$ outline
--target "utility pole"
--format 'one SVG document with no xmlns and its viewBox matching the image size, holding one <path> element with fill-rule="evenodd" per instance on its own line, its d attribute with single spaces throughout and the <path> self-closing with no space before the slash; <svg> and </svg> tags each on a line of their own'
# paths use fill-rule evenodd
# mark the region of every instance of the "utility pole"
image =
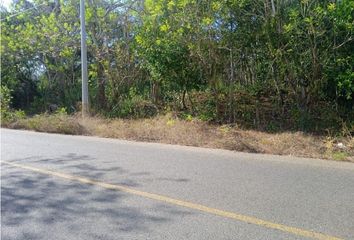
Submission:
<svg viewBox="0 0 354 240">
<path fill-rule="evenodd" d="M 88 84 L 87 63 L 87 52 L 86 39 L 85 18 L 85 0 L 80 0 L 80 13 L 81 33 L 81 57 L 82 77 L 82 116 L 85 117 L 89 114 L 89 107 L 88 88 Z"/>
</svg>

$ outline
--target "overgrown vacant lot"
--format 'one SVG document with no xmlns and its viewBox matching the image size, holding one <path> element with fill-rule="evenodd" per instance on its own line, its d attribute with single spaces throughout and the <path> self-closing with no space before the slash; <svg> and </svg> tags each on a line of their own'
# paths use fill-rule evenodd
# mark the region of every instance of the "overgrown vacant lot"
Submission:
<svg viewBox="0 0 354 240">
<path fill-rule="evenodd" d="M 292 155 L 297 156 L 349 161 L 354 161 L 354 140 L 348 132 L 347 136 L 335 137 L 308 134 L 300 132 L 290 132 L 270 133 L 252 130 L 243 130 L 236 126 L 226 125 L 213 125 L 197 120 L 182 120 L 169 114 L 152 118 L 135 120 L 121 119 L 108 119 L 97 117 L 92 117 L 84 119 L 78 116 L 72 116 L 64 114 L 51 114 L 53 115 L 42 114 L 27 118 L 18 119 L 10 122 L 2 122 L 2 127 L 33 130 L 43 132 L 58 133 L 80 135 L 88 135 L 129 140 L 155 142 L 182 145 L 224 149 L 256 153 L 264 153 L 282 155 Z"/>
</svg>

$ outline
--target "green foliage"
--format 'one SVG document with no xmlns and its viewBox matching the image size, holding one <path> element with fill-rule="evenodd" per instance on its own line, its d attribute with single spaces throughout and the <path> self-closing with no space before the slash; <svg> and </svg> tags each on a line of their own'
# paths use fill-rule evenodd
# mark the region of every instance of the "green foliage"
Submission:
<svg viewBox="0 0 354 240">
<path fill-rule="evenodd" d="M 147 100 L 141 95 L 138 94 L 135 88 L 131 88 L 128 95 L 118 104 L 114 106 L 114 108 L 110 112 L 108 116 L 112 117 L 135 118 L 144 118 L 151 117 L 155 116 L 158 112 L 158 108 L 151 101 Z"/>
<path fill-rule="evenodd" d="M 55 113 L 61 115 L 67 115 L 67 111 L 66 107 L 60 107 L 62 108 L 58 108 Z"/>
<path fill-rule="evenodd" d="M 25 118 L 25 112 L 21 110 L 15 110 L 11 109 L 11 102 L 12 98 L 10 89 L 5 86 L 6 85 L 1 85 L 0 90 L 0 99 L 1 107 L 0 111 L 1 115 L 0 114 L 1 120 L 1 124 L 5 126 L 11 123 Z"/>
<path fill-rule="evenodd" d="M 0 88 L 0 100 L 1 114 L 2 114 L 1 116 L 10 110 L 11 99 L 12 99 L 11 93 L 10 89 L 5 86 L 6 85 L 1 85 Z"/>
<path fill-rule="evenodd" d="M 137 1 L 125 0 L 118 3 L 107 0 L 97 1 L 88 1 L 86 10 L 90 100 L 93 111 L 112 117 L 140 118 L 153 116 L 165 109 L 183 112 L 179 115 L 187 119 L 195 118 L 218 123 L 237 123 L 242 126 L 273 131 L 288 129 L 319 131 L 340 128 L 341 122 L 353 122 L 354 72 L 354 4 L 353 0 L 331 1 L 312 0 L 308 1 L 214 0 L 201 1 L 181 0 L 157 0 Z M 80 46 L 78 3 L 73 0 L 62 0 L 51 3 L 45 0 L 27 1 L 14 1 L 11 10 L 2 9 L 2 38 L 0 51 L 2 56 L 2 81 L 10 90 L 11 106 L 16 109 L 25 109 L 28 113 L 44 112 L 51 103 L 63 107 L 61 114 L 74 112 L 81 95 Z M 6 17 L 35 5 L 34 9 L 12 17 Z"/>
</svg>

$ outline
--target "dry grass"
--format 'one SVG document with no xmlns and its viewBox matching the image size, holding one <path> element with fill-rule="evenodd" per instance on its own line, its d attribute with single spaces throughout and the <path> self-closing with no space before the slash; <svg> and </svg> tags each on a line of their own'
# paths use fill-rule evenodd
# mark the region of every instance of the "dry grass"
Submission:
<svg viewBox="0 0 354 240">
<path fill-rule="evenodd" d="M 2 126 L 5 127 L 17 129 L 25 129 L 32 130 L 40 132 L 57 133 L 67 134 L 78 135 L 84 134 L 85 132 L 84 126 L 80 125 L 77 117 L 69 116 L 65 114 L 58 114 L 52 115 L 45 114 L 41 115 L 36 115 L 32 117 L 28 118 L 22 118 L 10 123 L 4 124 L 2 121 Z"/>
<path fill-rule="evenodd" d="M 83 119 L 79 117 L 58 114 L 54 115 L 38 115 L 31 118 L 21 119 L 4 127 L 27 129 L 45 132 L 61 133 L 79 135 L 89 135 L 130 140 L 154 142 L 183 145 L 224 149 L 247 152 L 272 154 L 331 159 L 337 160 L 354 161 L 354 141 L 352 137 L 333 138 L 322 136 L 315 136 L 299 132 L 269 133 L 251 130 L 244 130 L 226 125 L 218 126 L 208 124 L 204 122 L 195 120 L 189 121 L 178 119 L 170 115 L 161 116 L 149 119 L 138 120 L 108 119 L 95 117 Z M 338 143 L 342 143 L 344 147 L 338 147 Z"/>
</svg>

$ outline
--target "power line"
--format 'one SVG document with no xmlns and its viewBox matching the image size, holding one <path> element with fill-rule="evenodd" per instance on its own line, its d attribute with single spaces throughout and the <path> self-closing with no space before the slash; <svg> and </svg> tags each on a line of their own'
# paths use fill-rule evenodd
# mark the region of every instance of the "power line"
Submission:
<svg viewBox="0 0 354 240">
<path fill-rule="evenodd" d="M 15 13 L 6 17 L 7 18 L 0 19 L 0 21 L 2 21 L 8 18 L 11 18 L 21 14 L 29 11 L 33 9 L 37 9 L 36 8 L 47 4 L 45 3 L 39 5 L 29 8 L 28 8 L 23 11 Z"/>
</svg>

